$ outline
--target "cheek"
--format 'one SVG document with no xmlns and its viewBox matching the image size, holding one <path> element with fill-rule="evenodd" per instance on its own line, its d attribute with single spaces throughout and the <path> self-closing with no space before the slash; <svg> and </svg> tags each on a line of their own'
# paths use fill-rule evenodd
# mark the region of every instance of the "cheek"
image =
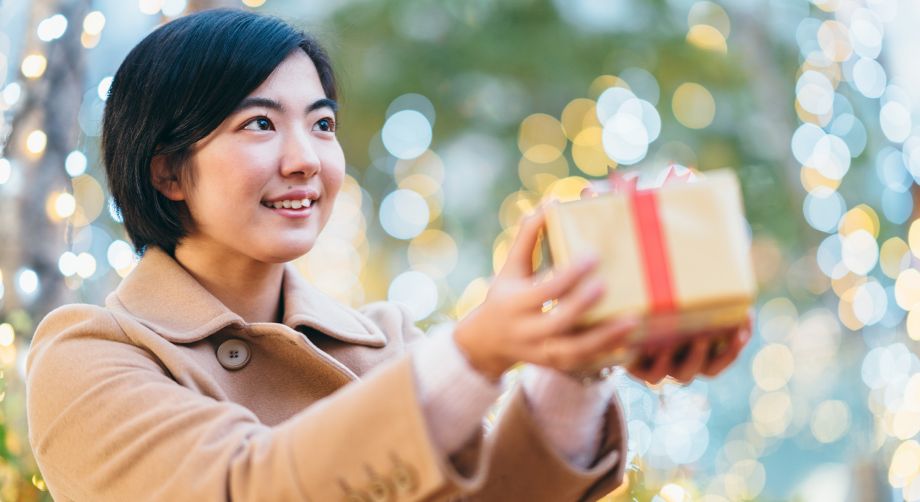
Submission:
<svg viewBox="0 0 920 502">
<path fill-rule="evenodd" d="M 339 149 L 331 162 L 324 163 L 320 176 L 322 179 L 326 195 L 334 197 L 339 191 L 344 181 L 345 175 L 345 163 L 344 156 L 340 148 Z"/>
</svg>

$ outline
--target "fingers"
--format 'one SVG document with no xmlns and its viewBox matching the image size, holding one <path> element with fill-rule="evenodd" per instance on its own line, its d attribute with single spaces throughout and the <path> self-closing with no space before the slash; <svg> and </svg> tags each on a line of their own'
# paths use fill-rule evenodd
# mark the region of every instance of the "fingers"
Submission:
<svg viewBox="0 0 920 502">
<path fill-rule="evenodd" d="M 536 304 L 541 304 L 548 300 L 561 298 L 587 277 L 590 273 L 596 269 L 598 262 L 597 257 L 590 257 L 573 266 L 567 268 L 560 271 L 551 278 L 533 287 L 527 295 L 527 301 Z"/>
<path fill-rule="evenodd" d="M 604 284 L 602 280 L 595 278 L 580 281 L 573 289 L 559 299 L 559 303 L 546 315 L 539 320 L 538 333 L 545 336 L 555 335 L 572 331 L 575 325 L 585 312 L 598 301 L 600 300 L 604 292 Z"/>
<path fill-rule="evenodd" d="M 629 366 L 628 371 L 635 376 L 649 383 L 656 384 L 662 380 L 668 373 L 670 362 L 673 357 L 674 350 L 659 346 L 657 347 L 649 348 Z"/>
<path fill-rule="evenodd" d="M 509 251 L 507 259 L 499 275 L 522 277 L 527 277 L 533 275 L 533 252 L 538 240 L 541 229 L 545 221 L 545 212 L 539 207 L 536 212 L 522 220 L 518 233 Z"/>
<path fill-rule="evenodd" d="M 637 319 L 617 319 L 619 320 L 605 322 L 579 333 L 572 333 L 544 338 L 544 342 L 536 363 L 563 371 L 571 371 L 580 369 L 591 364 L 606 353 L 610 353 L 624 345 L 630 333 L 637 327 L 638 323 Z"/>
<path fill-rule="evenodd" d="M 708 361 L 708 355 L 711 344 L 709 339 L 700 338 L 692 341 L 685 344 L 683 353 L 685 357 L 679 358 L 677 353 L 672 358 L 672 370 L 668 373 L 681 383 L 689 383 L 694 377 L 702 372 Z"/>
<path fill-rule="evenodd" d="M 741 328 L 727 337 L 721 337 L 715 340 L 711 346 L 709 361 L 702 373 L 708 376 L 713 377 L 719 374 L 731 364 L 738 356 L 751 337 L 751 327 L 747 325 Z"/>
</svg>

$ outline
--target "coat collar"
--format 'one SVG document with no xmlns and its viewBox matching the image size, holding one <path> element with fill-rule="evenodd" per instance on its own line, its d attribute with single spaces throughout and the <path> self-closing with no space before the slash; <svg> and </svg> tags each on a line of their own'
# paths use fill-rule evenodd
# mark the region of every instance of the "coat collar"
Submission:
<svg viewBox="0 0 920 502">
<path fill-rule="evenodd" d="M 159 248 L 150 246 L 136 267 L 106 299 L 106 306 L 125 311 L 143 324 L 174 343 L 190 343 L 203 339 L 227 326 L 246 327 L 247 323 L 237 314 L 231 311 L 208 291 L 171 256 Z M 295 329 L 301 326 L 307 326 L 342 341 L 375 347 L 386 345 L 386 338 L 377 326 L 367 317 L 329 297 L 308 283 L 290 262 L 284 269 L 282 292 L 284 307 L 283 324 Z"/>
</svg>

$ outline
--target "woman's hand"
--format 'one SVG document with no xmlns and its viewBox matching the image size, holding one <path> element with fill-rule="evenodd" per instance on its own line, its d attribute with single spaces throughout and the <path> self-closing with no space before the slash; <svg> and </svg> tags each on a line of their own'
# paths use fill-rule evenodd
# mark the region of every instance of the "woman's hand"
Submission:
<svg viewBox="0 0 920 502">
<path fill-rule="evenodd" d="M 749 317 L 745 324 L 736 328 L 709 331 L 690 335 L 676 343 L 651 345 L 643 348 L 641 353 L 626 369 L 634 376 L 655 385 L 668 375 L 683 383 L 687 383 L 699 375 L 714 377 L 721 372 L 735 360 L 751 337 L 752 317 Z"/>
<path fill-rule="evenodd" d="M 636 321 L 622 319 L 603 322 L 585 329 L 576 328 L 576 324 L 583 314 L 603 296 L 604 288 L 603 281 L 590 275 L 597 265 L 597 258 L 589 259 L 562 271 L 547 281 L 538 283 L 534 274 L 532 258 L 544 220 L 544 212 L 539 211 L 524 219 L 504 266 L 495 278 L 483 303 L 457 324 L 454 336 L 457 344 L 467 357 L 473 367 L 495 381 L 512 365 L 520 361 L 532 363 L 567 372 L 571 372 L 592 362 L 599 353 L 612 351 L 624 343 L 627 336 L 636 325 Z M 558 298 L 558 303 L 548 314 L 542 311 L 543 303 Z"/>
</svg>

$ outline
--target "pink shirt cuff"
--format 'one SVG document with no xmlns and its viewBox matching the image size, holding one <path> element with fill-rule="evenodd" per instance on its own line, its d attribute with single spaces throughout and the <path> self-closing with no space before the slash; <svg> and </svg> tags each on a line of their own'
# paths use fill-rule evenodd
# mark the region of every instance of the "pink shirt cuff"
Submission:
<svg viewBox="0 0 920 502">
<path fill-rule="evenodd" d="M 428 337 L 415 346 L 412 360 L 421 404 L 433 441 L 439 449 L 449 455 L 457 451 L 476 433 L 482 431 L 482 420 L 487 410 L 501 394 L 501 385 L 493 383 L 470 366 L 466 358 L 457 347 L 451 333 Z"/>
</svg>

